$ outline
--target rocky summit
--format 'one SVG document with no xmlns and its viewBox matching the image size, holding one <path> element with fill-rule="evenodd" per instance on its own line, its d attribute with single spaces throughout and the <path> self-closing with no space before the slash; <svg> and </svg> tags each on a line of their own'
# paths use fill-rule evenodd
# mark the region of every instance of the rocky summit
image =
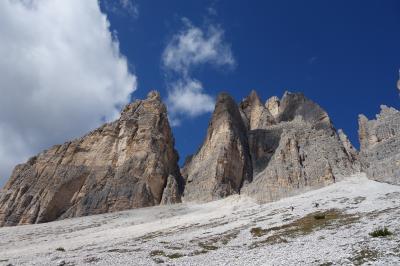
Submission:
<svg viewBox="0 0 400 266">
<path fill-rule="evenodd" d="M 263 102 L 254 90 L 238 104 L 225 92 L 218 96 L 205 139 L 197 153 L 188 157 L 180 170 L 178 164 L 178 155 L 174 148 L 174 140 L 168 120 L 167 110 L 158 93 L 152 91 L 145 100 L 138 100 L 126 106 L 118 120 L 108 123 L 80 138 L 48 149 L 33 157 L 23 164 L 16 166 L 8 182 L 0 193 L 0 226 L 6 226 L 47 222 L 72 217 L 83 216 L 158 205 L 166 205 L 183 202 L 208 202 L 236 194 L 242 194 L 262 202 L 269 202 L 326 186 L 364 170 L 370 179 L 400 185 L 400 153 L 400 111 L 384 106 L 375 120 L 368 120 L 363 114 L 359 118 L 361 151 L 356 150 L 342 130 L 336 130 L 327 112 L 317 104 L 300 93 L 287 92 L 280 98 L 274 96 Z"/>
<path fill-rule="evenodd" d="M 256 92 L 252 91 L 250 95 L 237 106 L 232 99 L 224 94 L 220 95 L 209 127 L 207 136 L 200 150 L 185 165 L 182 172 L 187 181 L 183 201 L 197 201 L 210 200 L 238 193 L 246 194 L 263 202 L 272 201 L 308 190 L 318 188 L 333 183 L 343 177 L 359 171 L 356 152 L 341 130 L 342 141 L 335 130 L 327 113 L 318 105 L 306 98 L 303 94 L 286 92 L 281 100 L 275 96 L 269 99 L 263 104 Z M 219 193 L 220 189 L 232 180 L 235 185 L 225 189 L 223 194 Z"/>
<path fill-rule="evenodd" d="M 370 120 L 363 115 L 359 115 L 359 129 L 360 153 L 362 168 L 370 179 L 383 182 L 400 185 L 400 113 L 398 110 L 382 105 L 380 114 L 376 115 L 376 119 Z"/>
<path fill-rule="evenodd" d="M 166 108 L 157 92 L 150 92 L 146 100 L 138 100 L 126 106 L 119 119 L 114 122 L 106 124 L 83 137 L 61 145 L 57 145 L 33 157 L 26 163 L 16 166 L 10 179 L 2 191 L 0 201 L 0 225 L 16 225 L 47 222 L 70 217 L 90 215 L 156 205 L 160 203 L 174 203 L 179 202 L 183 184 L 180 175 L 178 164 L 178 155 L 174 148 L 174 141 L 168 120 Z"/>
</svg>

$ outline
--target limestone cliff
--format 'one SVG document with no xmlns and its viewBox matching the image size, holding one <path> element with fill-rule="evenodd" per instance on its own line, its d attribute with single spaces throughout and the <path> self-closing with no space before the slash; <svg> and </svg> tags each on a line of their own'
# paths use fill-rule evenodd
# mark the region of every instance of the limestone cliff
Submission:
<svg viewBox="0 0 400 266">
<path fill-rule="evenodd" d="M 369 120 L 363 115 L 359 115 L 359 128 L 360 150 L 360 154 L 362 166 L 362 170 L 365 171 L 368 177 L 375 180 L 400 185 L 400 113 L 398 110 L 382 105 L 380 114 L 378 114 L 374 120 Z"/>
<path fill-rule="evenodd" d="M 146 100 L 138 100 L 126 106 L 119 119 L 114 122 L 106 124 L 83 137 L 48 149 L 15 168 L 10 179 L 3 189 L 0 199 L 0 226 L 36 223 L 46 222 L 64 218 L 109 212 L 156 205 L 163 199 L 163 203 L 179 202 L 183 186 L 177 163 L 178 155 L 174 148 L 174 141 L 168 120 L 165 106 L 161 101 L 158 93 L 150 92 Z"/>
<path fill-rule="evenodd" d="M 356 155 L 345 150 L 352 147 L 348 140 L 346 147 L 335 130 L 327 113 L 317 104 L 306 98 L 303 94 L 286 92 L 280 100 L 275 96 L 267 100 L 265 106 L 274 117 L 276 124 L 255 128 L 249 131 L 249 142 L 253 168 L 253 181 L 242 188 L 241 192 L 252 196 L 263 202 L 276 200 L 280 198 L 300 193 L 300 192 L 321 187 L 334 182 L 341 177 L 359 171 Z"/>
<path fill-rule="evenodd" d="M 182 171 L 187 180 L 185 195 L 185 200 L 210 200 L 238 192 L 238 186 L 217 195 L 213 192 L 217 188 L 226 187 L 222 180 L 243 180 L 240 192 L 262 201 L 271 201 L 307 190 L 318 188 L 334 182 L 342 177 L 358 171 L 356 151 L 351 149 L 351 145 L 347 138 L 342 141 L 333 126 L 327 113 L 318 105 L 306 98 L 303 94 L 286 92 L 282 98 L 272 97 L 263 105 L 255 90 L 238 105 L 239 113 L 233 100 L 229 99 L 229 108 L 220 108 L 227 105 L 220 99 L 226 99 L 226 95 L 221 96 L 216 107 L 205 142 L 198 153 L 189 159 Z M 223 173 L 224 178 L 218 177 Z M 216 120 L 221 121 L 217 125 Z"/>
<path fill-rule="evenodd" d="M 200 150 L 192 157 L 187 161 L 182 171 L 184 177 L 186 181 L 184 196 L 184 201 L 210 201 L 238 193 L 244 181 L 250 181 L 252 174 L 251 163 L 248 146 L 246 127 L 242 120 L 238 107 L 234 101 L 228 94 L 222 93 L 218 97 L 215 109 L 210 123 L 208 129 L 206 138 Z"/>
</svg>

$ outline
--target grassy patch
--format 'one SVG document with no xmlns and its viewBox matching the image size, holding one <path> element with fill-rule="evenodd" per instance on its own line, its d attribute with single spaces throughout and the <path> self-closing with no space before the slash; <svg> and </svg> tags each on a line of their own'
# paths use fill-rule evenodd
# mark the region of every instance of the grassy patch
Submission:
<svg viewBox="0 0 400 266">
<path fill-rule="evenodd" d="M 179 253 L 174 253 L 166 255 L 166 257 L 170 258 L 171 259 L 175 259 L 185 256 L 183 254 Z"/>
<path fill-rule="evenodd" d="M 263 229 L 260 227 L 254 227 L 256 228 L 251 228 L 250 233 L 251 233 L 253 237 L 260 237 L 266 234 L 268 231 L 267 229 Z"/>
<path fill-rule="evenodd" d="M 378 253 L 376 250 L 372 250 L 368 248 L 364 248 L 356 253 L 354 257 L 349 259 L 353 262 L 353 264 L 356 266 L 362 265 L 365 263 L 372 261 L 376 261 L 376 258 L 377 260 L 379 254 Z"/>
<path fill-rule="evenodd" d="M 323 228 L 334 229 L 356 222 L 359 218 L 358 216 L 351 214 L 345 214 L 339 210 L 333 209 L 322 212 L 311 213 L 301 218 L 280 226 L 272 227 L 267 229 L 263 229 L 259 227 L 252 228 L 250 231 L 253 237 L 258 237 L 258 238 L 271 233 L 267 238 L 253 243 L 249 248 L 252 248 L 267 244 L 286 243 L 288 238 L 293 238 L 298 236 L 307 235 L 316 230 L 319 230 Z"/>
<path fill-rule="evenodd" d="M 166 254 L 164 251 L 160 250 L 154 250 L 150 252 L 150 256 L 153 257 L 157 257 L 162 256 L 170 259 L 174 259 L 179 258 L 184 256 L 184 254 L 178 253 Z M 163 263 L 164 261 L 162 259 L 158 258 L 153 258 L 154 261 L 158 263 Z"/>
<path fill-rule="evenodd" d="M 374 237 L 384 237 L 389 236 L 393 234 L 391 231 L 389 231 L 387 227 L 382 227 L 384 228 L 379 228 L 375 230 L 368 234 L 371 236 Z"/>
<path fill-rule="evenodd" d="M 218 247 L 213 245 L 209 243 L 200 242 L 198 245 L 205 250 L 210 251 L 219 249 L 218 248 Z"/>
<path fill-rule="evenodd" d="M 164 256 L 166 255 L 164 251 L 160 250 L 154 250 L 150 252 L 150 256 L 154 257 L 155 256 Z"/>
<path fill-rule="evenodd" d="M 318 220 L 322 220 L 326 218 L 325 215 L 325 214 L 318 213 L 314 215 L 314 219 Z"/>
<path fill-rule="evenodd" d="M 249 248 L 251 249 L 266 245 L 270 245 L 282 243 L 287 243 L 288 241 L 279 235 L 272 235 L 263 240 L 254 242 L 251 244 Z"/>
<path fill-rule="evenodd" d="M 65 252 L 66 251 L 63 247 L 60 247 L 56 248 L 56 251 Z"/>
</svg>

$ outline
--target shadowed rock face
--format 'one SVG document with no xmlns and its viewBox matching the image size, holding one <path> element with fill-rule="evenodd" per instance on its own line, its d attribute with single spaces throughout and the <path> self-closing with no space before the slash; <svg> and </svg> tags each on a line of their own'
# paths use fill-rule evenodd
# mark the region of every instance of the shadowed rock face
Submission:
<svg viewBox="0 0 400 266">
<path fill-rule="evenodd" d="M 382 105 L 380 114 L 377 115 L 375 120 L 369 120 L 363 115 L 359 115 L 359 127 L 360 153 L 362 168 L 370 179 L 400 185 L 400 113 L 398 110 Z"/>
<path fill-rule="evenodd" d="M 184 201 L 210 201 L 238 193 L 244 181 L 250 181 L 252 173 L 251 164 L 247 140 L 247 131 L 240 114 L 238 107 L 234 101 L 229 95 L 222 93 L 218 97 L 215 109 L 210 123 L 205 141 L 199 151 L 187 161 L 182 171 L 184 177 L 186 181 L 184 196 Z"/>
<path fill-rule="evenodd" d="M 332 127 L 332 125 L 328 115 L 319 105 L 308 99 L 301 93 L 295 93 L 285 92 L 285 93 L 280 102 L 279 107 L 278 122 L 288 121 L 292 121 L 297 116 L 302 117 L 302 120 L 311 124 L 314 128 L 319 129 L 324 128 L 328 128 Z"/>
<path fill-rule="evenodd" d="M 151 92 L 146 100 L 139 100 L 126 106 L 118 120 L 114 122 L 106 124 L 83 137 L 61 145 L 56 145 L 32 158 L 27 163 L 16 166 L 9 181 L 5 186 L 0 196 L 0 225 L 14 225 L 46 222 L 64 218 L 88 215 L 156 205 L 160 203 L 163 197 L 164 203 L 179 202 L 182 189 L 182 182 L 177 164 L 178 156 L 174 148 L 174 141 L 168 121 L 165 105 L 161 103 L 159 93 Z M 163 194 L 168 178 L 168 192 Z"/>
</svg>

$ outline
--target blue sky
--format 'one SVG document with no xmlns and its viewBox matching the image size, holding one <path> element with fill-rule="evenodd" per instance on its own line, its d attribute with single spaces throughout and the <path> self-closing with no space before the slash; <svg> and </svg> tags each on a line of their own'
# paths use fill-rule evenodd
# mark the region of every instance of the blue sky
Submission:
<svg viewBox="0 0 400 266">
<path fill-rule="evenodd" d="M 182 162 L 187 155 L 196 152 L 204 139 L 216 96 L 223 91 L 230 93 L 238 102 L 255 88 L 264 101 L 271 96 L 281 97 L 285 90 L 302 92 L 327 110 L 336 127 L 343 128 L 353 143 L 358 148 L 358 114 L 363 113 L 372 119 L 379 110 L 379 105 L 385 104 L 399 109 L 399 98 L 396 86 L 400 64 L 400 0 L 347 0 L 271 1 L 205 0 L 199 1 L 165 0 L 2 0 L 0 4 L 0 121 L 0 187 L 7 180 L 16 164 L 25 162 L 28 158 L 52 146 L 81 136 L 105 122 L 116 119 L 122 107 L 137 98 L 145 98 L 150 89 L 159 90 L 168 108 L 178 151 Z"/>
<path fill-rule="evenodd" d="M 144 1 L 134 1 L 138 9 L 138 15 L 134 17 L 108 11 L 111 28 L 117 32 L 121 51 L 128 59 L 134 72 L 138 78 L 138 88 L 133 94 L 133 98 L 144 98 L 150 89 L 158 89 L 163 97 L 167 98 L 168 79 L 162 61 L 163 51 L 170 41 L 184 26 L 182 18 L 188 19 L 194 26 L 206 31 L 210 25 L 215 25 L 224 31 L 223 40 L 230 48 L 236 64 L 232 67 L 216 66 L 212 64 L 202 64 L 193 68 L 190 75 L 203 83 L 204 92 L 215 97 L 221 91 L 229 92 L 237 101 L 248 95 L 251 89 L 256 89 L 263 100 L 274 95 L 281 97 L 285 90 L 302 92 L 327 110 L 337 129 L 342 127 L 355 146 L 358 146 L 358 114 L 363 113 L 371 119 L 379 110 L 379 105 L 384 104 L 399 108 L 399 100 L 396 84 L 400 62 L 400 1 L 393 0 L 377 1 L 368 0 L 356 1 L 245 1 L 230 0 L 210 1 Z M 187 155 L 196 151 L 203 141 L 211 113 L 207 112 L 195 117 L 182 118 L 181 125 L 173 128 L 177 148 L 182 160 Z"/>
</svg>

